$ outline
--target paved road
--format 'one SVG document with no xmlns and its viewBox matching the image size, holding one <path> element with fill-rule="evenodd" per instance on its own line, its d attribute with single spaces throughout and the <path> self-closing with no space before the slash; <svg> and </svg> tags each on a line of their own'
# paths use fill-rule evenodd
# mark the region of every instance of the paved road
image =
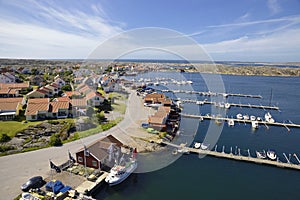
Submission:
<svg viewBox="0 0 300 200">
<path fill-rule="evenodd" d="M 127 129 L 133 127 L 138 127 L 137 121 L 147 118 L 147 110 L 143 108 L 140 98 L 131 90 L 127 103 L 127 109 L 125 115 L 124 120 L 110 130 L 72 142 L 65 144 L 61 147 L 53 147 L 25 153 L 0 157 L 0 192 L 1 196 L 0 199 L 7 200 L 15 198 L 20 192 L 21 194 L 20 185 L 33 176 L 38 175 L 45 177 L 49 176 L 50 171 L 49 162 L 50 158 L 54 163 L 58 165 L 64 162 L 68 159 L 68 150 L 74 155 L 75 152 L 85 144 L 88 144 L 106 135 L 111 134 L 115 136 L 123 142 L 125 142 L 130 145 L 137 146 L 139 145 L 130 137 L 127 136 L 136 134 L 134 132 L 128 133 Z"/>
</svg>

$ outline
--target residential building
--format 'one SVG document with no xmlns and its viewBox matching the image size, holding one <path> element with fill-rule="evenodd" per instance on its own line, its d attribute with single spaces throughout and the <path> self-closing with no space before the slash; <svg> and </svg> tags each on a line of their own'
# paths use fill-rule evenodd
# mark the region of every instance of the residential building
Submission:
<svg viewBox="0 0 300 200">
<path fill-rule="evenodd" d="M 17 116 L 19 115 L 19 110 L 21 110 L 25 102 L 23 98 L 22 97 L 20 98 L 0 98 L 0 120 L 12 120 Z"/>
<path fill-rule="evenodd" d="M 85 98 L 86 100 L 88 105 L 93 106 L 100 106 L 104 101 L 105 97 L 104 97 L 100 94 L 97 92 L 92 91 L 88 93 L 88 95 L 87 93 Z"/>
<path fill-rule="evenodd" d="M 69 116 L 70 104 L 68 101 L 55 101 L 51 102 L 50 103 L 49 98 L 37 98 L 33 99 L 28 99 L 27 107 L 25 112 L 26 120 L 33 121 L 37 120 L 41 120 L 49 118 L 66 118 Z"/>
</svg>

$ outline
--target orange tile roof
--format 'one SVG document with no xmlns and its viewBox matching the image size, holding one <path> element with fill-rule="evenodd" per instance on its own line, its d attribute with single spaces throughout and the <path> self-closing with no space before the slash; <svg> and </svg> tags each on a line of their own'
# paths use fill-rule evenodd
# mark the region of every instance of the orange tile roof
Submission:
<svg viewBox="0 0 300 200">
<path fill-rule="evenodd" d="M 50 99 L 48 98 L 30 98 L 32 99 L 28 99 L 28 105 L 29 103 L 33 104 L 48 103 Z"/>
<path fill-rule="evenodd" d="M 155 116 L 151 116 L 148 118 L 148 122 L 150 123 L 159 124 L 163 124 L 164 117 Z"/>
<path fill-rule="evenodd" d="M 0 103 L 4 103 L 17 102 L 21 103 L 23 101 L 23 97 L 18 97 L 14 98 L 0 98 Z"/>
<path fill-rule="evenodd" d="M 25 115 L 35 115 L 40 111 L 48 111 L 49 109 L 49 104 L 48 102 L 46 103 L 28 103 L 27 106 L 25 113 Z"/>
<path fill-rule="evenodd" d="M 50 111 L 54 113 L 56 113 L 60 110 L 58 109 L 69 109 L 69 102 L 63 101 L 61 102 L 50 102 L 51 109 Z"/>
<path fill-rule="evenodd" d="M 87 103 L 85 98 L 80 98 L 82 99 L 71 99 L 71 101 L 70 102 L 73 107 L 82 107 L 87 106 Z"/>
<path fill-rule="evenodd" d="M 24 82 L 26 83 L 0 83 L 0 88 L 9 88 L 13 89 L 11 88 L 17 89 L 28 88 L 30 87 L 29 82 Z"/>
<path fill-rule="evenodd" d="M 92 91 L 90 92 L 87 94 L 86 93 L 86 98 L 87 100 L 92 98 L 96 96 L 103 98 L 105 98 L 100 94 L 96 92 Z"/>
<path fill-rule="evenodd" d="M 81 95 L 80 92 L 76 91 L 68 91 L 63 93 L 65 94 L 65 95 L 69 97 L 74 96 L 72 95 L 80 96 Z"/>
<path fill-rule="evenodd" d="M 54 99 L 58 102 L 66 101 L 67 102 L 71 101 L 70 100 L 70 98 L 68 96 L 64 96 L 62 97 L 58 97 Z"/>
<path fill-rule="evenodd" d="M 13 110 L 17 110 L 18 104 L 21 102 L 1 102 L 0 105 L 0 112 L 3 111 Z"/>
</svg>

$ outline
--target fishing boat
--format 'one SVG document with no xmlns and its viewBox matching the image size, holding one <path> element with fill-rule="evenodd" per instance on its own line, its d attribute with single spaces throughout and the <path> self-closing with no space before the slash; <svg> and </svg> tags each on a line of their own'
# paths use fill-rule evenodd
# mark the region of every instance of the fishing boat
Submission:
<svg viewBox="0 0 300 200">
<path fill-rule="evenodd" d="M 201 143 L 199 142 L 195 142 L 194 144 L 194 148 L 199 149 L 201 147 Z"/>
<path fill-rule="evenodd" d="M 228 126 L 234 126 L 235 123 L 233 119 L 229 119 L 228 122 Z"/>
<path fill-rule="evenodd" d="M 266 156 L 267 154 L 267 157 L 271 160 L 276 160 L 277 158 L 276 152 L 273 150 L 268 150 Z"/>
<path fill-rule="evenodd" d="M 257 129 L 258 127 L 258 121 L 251 121 L 252 128 Z"/>
<path fill-rule="evenodd" d="M 136 149 L 134 149 L 132 155 L 129 159 L 129 161 L 125 162 L 125 165 L 117 164 L 111 169 L 109 174 L 108 175 L 105 179 L 105 183 L 106 181 L 109 185 L 110 186 L 116 185 L 120 183 L 126 179 L 131 173 L 133 173 L 137 166 L 136 153 L 137 155 Z"/>
<path fill-rule="evenodd" d="M 257 158 L 263 159 L 267 158 L 265 150 L 261 151 L 256 151 L 256 154 Z"/>
</svg>

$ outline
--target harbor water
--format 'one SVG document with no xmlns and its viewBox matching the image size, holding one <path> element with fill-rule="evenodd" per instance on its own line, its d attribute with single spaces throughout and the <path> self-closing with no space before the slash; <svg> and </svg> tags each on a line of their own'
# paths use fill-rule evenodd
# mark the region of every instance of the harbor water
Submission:
<svg viewBox="0 0 300 200">
<path fill-rule="evenodd" d="M 300 171 L 285 169 L 258 164 L 230 160 L 207 156 L 202 158 L 194 154 L 181 156 L 173 163 L 159 170 L 147 173 L 139 173 L 133 174 L 121 184 L 113 187 L 104 186 L 95 196 L 95 198 L 108 200 L 159 199 L 254 199 L 300 199 Z M 236 148 L 240 148 L 241 154 L 246 155 L 249 148 L 251 156 L 255 157 L 255 150 L 266 150 L 271 149 L 275 150 L 281 162 L 286 162 L 283 153 L 291 157 L 291 162 L 297 163 L 294 153 L 300 157 L 300 129 L 292 128 L 290 132 L 284 127 L 265 126 L 261 125 L 255 130 L 251 129 L 251 124 L 237 123 L 233 127 L 229 127 L 225 121 L 223 127 L 205 120 L 201 122 L 195 119 L 181 118 L 180 135 L 175 138 L 174 142 L 185 142 L 189 144 L 195 141 L 203 142 L 209 126 L 221 127 L 222 131 L 217 143 L 217 150 L 221 152 L 224 145 L 226 153 L 230 153 L 231 147 L 234 154 Z M 266 112 L 270 111 L 276 122 L 292 122 L 300 125 L 300 95 L 298 91 L 300 87 L 300 77 L 277 77 L 243 76 L 221 75 L 224 83 L 226 92 L 259 95 L 264 98 L 259 99 L 240 97 L 228 97 L 222 101 L 237 103 L 263 105 L 278 105 L 281 111 L 272 111 L 260 109 L 232 107 L 226 111 L 226 116 L 235 118 L 238 113 L 263 117 Z M 196 91 L 208 91 L 200 74 L 195 73 L 151 72 L 134 78 L 172 77 L 178 80 L 184 78 L 193 81 L 193 85 L 162 85 L 158 84 L 153 88 L 164 89 L 173 89 L 188 90 L 192 89 Z M 189 114 L 204 114 L 211 113 L 211 105 L 184 104 L 183 112 Z M 211 98 L 187 94 L 176 94 L 176 97 L 171 92 L 168 96 L 176 98 L 201 100 Z M 170 153 L 170 157 L 175 156 Z"/>
</svg>

